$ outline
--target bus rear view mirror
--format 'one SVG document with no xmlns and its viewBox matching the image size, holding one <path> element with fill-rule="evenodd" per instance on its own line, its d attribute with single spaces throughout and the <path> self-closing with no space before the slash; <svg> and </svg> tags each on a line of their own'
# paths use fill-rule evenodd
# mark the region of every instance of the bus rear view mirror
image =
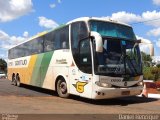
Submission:
<svg viewBox="0 0 160 120">
<path fill-rule="evenodd" d="M 154 46 L 152 42 L 148 40 L 144 39 L 139 39 L 141 40 L 137 40 L 138 43 L 143 45 L 147 45 L 149 48 L 150 52 L 150 56 L 154 56 Z"/>
<path fill-rule="evenodd" d="M 141 39 L 137 39 L 139 40 L 136 40 L 136 43 L 140 44 L 141 43 Z"/>
<path fill-rule="evenodd" d="M 96 50 L 96 52 L 103 52 L 103 41 L 101 35 L 99 33 L 92 31 L 91 32 L 91 37 L 95 38 Z"/>
</svg>

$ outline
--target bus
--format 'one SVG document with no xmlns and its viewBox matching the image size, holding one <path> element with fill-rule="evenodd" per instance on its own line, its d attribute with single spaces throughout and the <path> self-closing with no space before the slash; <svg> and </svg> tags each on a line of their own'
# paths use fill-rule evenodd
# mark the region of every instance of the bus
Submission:
<svg viewBox="0 0 160 120">
<path fill-rule="evenodd" d="M 47 31 L 37 35 L 27 41 L 13 47 L 8 51 L 8 78 L 14 85 L 19 86 L 22 84 L 25 84 L 38 87 L 52 90 L 57 92 L 60 97 L 65 98 L 69 97 L 70 94 L 79 96 L 91 99 L 103 99 L 121 97 L 138 95 L 142 92 L 143 86 L 143 80 L 142 65 L 141 54 L 139 46 L 140 40 L 137 40 L 135 35 L 131 26 L 120 22 L 100 18 L 90 17 L 82 17 L 71 21 L 53 30 Z"/>
</svg>

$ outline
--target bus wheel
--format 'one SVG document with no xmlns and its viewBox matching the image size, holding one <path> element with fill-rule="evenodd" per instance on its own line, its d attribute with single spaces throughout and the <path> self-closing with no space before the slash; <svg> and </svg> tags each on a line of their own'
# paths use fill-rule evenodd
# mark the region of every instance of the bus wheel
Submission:
<svg viewBox="0 0 160 120">
<path fill-rule="evenodd" d="M 14 75 L 12 78 L 12 83 L 15 87 L 17 84 L 16 79 Z"/>
<path fill-rule="evenodd" d="M 19 88 L 21 84 L 20 82 L 20 78 L 18 74 L 16 77 L 16 84 Z"/>
<path fill-rule="evenodd" d="M 67 85 L 64 79 L 60 78 L 57 83 L 57 92 L 59 96 L 60 97 L 64 98 L 68 98 L 69 96 L 68 90 L 67 89 Z"/>
</svg>

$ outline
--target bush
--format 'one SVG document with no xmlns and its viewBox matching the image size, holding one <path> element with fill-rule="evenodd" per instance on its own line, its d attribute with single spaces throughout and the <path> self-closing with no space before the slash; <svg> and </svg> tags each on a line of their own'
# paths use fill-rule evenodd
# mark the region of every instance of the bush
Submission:
<svg viewBox="0 0 160 120">
<path fill-rule="evenodd" d="M 154 75 L 154 79 L 156 82 L 159 78 L 160 76 L 160 68 L 156 67 L 154 67 L 151 69 L 151 73 Z"/>
<path fill-rule="evenodd" d="M 155 65 L 159 68 L 160 68 L 160 64 Z"/>
<path fill-rule="evenodd" d="M 149 67 L 144 67 L 143 70 L 144 79 L 149 80 L 154 80 L 154 76 L 151 72 L 151 68 Z"/>
<path fill-rule="evenodd" d="M 160 89 L 160 81 L 159 79 L 156 83 L 158 89 L 159 87 Z"/>
<path fill-rule="evenodd" d="M 143 71 L 144 79 L 147 79 L 157 81 L 159 78 L 160 80 L 160 68 L 156 67 L 143 67 Z"/>
</svg>

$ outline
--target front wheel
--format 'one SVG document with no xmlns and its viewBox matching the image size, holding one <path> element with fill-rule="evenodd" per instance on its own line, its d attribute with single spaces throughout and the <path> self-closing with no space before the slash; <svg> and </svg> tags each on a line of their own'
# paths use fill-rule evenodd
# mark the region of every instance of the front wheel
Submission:
<svg viewBox="0 0 160 120">
<path fill-rule="evenodd" d="M 57 85 L 57 92 L 59 96 L 60 97 L 64 98 L 68 98 L 69 96 L 68 90 L 67 89 L 67 85 L 64 79 L 63 80 L 62 78 L 58 80 Z"/>
</svg>

